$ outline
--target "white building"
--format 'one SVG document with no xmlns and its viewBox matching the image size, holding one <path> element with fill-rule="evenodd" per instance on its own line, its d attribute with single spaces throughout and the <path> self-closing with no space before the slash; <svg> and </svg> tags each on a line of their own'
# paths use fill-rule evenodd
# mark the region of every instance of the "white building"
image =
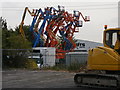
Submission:
<svg viewBox="0 0 120 90">
<path fill-rule="evenodd" d="M 38 64 L 41 64 L 41 63 L 39 63 L 40 61 L 41 62 L 42 59 L 42 64 L 42 66 L 54 66 L 55 64 L 55 48 L 53 47 L 36 47 L 32 49 L 34 50 L 33 51 L 30 57 L 29 55 L 29 58 L 32 58 L 37 60 L 38 61 L 39 61 L 38 63 Z M 42 55 L 40 58 L 40 53 Z"/>
<path fill-rule="evenodd" d="M 94 48 L 98 46 L 103 46 L 103 44 L 101 43 L 90 41 L 77 39 L 76 45 L 78 46 L 74 49 L 75 51 L 86 52 L 91 48 Z"/>
</svg>

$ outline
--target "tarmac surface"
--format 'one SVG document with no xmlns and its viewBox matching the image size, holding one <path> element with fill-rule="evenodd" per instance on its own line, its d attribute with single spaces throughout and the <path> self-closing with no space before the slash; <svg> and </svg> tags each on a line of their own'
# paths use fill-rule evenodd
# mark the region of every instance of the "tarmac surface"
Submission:
<svg viewBox="0 0 120 90">
<path fill-rule="evenodd" d="M 75 73 L 64 72 L 56 71 L 44 70 L 46 71 L 40 70 L 42 71 L 38 70 L 40 71 L 36 70 L 38 71 L 22 70 L 12 70 L 8 71 L 3 71 L 2 78 L 2 87 L 5 88 L 60 88 L 75 87 L 74 81 L 73 78 L 75 74 Z"/>
<path fill-rule="evenodd" d="M 72 73 L 64 71 L 59 71 L 43 70 L 33 70 L 35 71 L 29 70 L 3 70 L 2 73 L 2 88 L 75 88 L 81 90 L 95 90 L 97 89 L 85 88 L 77 87 L 74 83 L 74 77 L 75 73 L 72 72 Z M 101 90 L 100 88 L 99 90 Z"/>
</svg>

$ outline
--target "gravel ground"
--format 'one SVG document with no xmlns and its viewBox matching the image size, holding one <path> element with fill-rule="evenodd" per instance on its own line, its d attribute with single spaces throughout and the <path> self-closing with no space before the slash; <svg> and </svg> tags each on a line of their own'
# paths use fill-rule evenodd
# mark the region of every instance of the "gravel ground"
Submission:
<svg viewBox="0 0 120 90">
<path fill-rule="evenodd" d="M 5 70 L 4 72 L 3 70 L 2 79 L 2 87 L 5 88 L 68 88 L 75 87 L 74 81 L 73 78 L 75 74 L 76 73 L 71 73 L 63 71 L 56 71 L 44 70 L 46 71 L 40 70 L 33 71 L 27 70 Z"/>
<path fill-rule="evenodd" d="M 3 70 L 2 73 L 2 88 L 19 88 L 17 89 L 24 88 L 37 88 L 35 89 L 40 88 L 70 88 L 82 90 L 96 90 L 96 89 L 76 87 L 76 85 L 74 83 L 74 78 L 73 80 L 75 73 L 71 73 L 66 71 L 59 71 L 43 70 L 33 70 L 35 71 L 29 70 Z M 101 90 L 100 88 L 99 90 Z"/>
</svg>

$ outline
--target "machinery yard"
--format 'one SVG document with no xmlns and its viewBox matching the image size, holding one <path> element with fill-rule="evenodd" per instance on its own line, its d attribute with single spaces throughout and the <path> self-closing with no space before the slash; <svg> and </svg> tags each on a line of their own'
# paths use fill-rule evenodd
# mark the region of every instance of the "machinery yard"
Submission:
<svg viewBox="0 0 120 90">
<path fill-rule="evenodd" d="M 55 4 L 48 5 L 44 2 L 43 6 L 39 5 L 37 6 L 38 3 L 34 4 L 30 4 L 26 3 L 26 5 L 18 4 L 18 6 L 22 5 L 21 8 L 16 6 L 19 10 L 18 10 L 14 7 L 7 7 L 8 3 L 3 3 L 3 16 L 0 17 L 0 29 L 2 32 L 1 58 L 2 61 L 0 66 L 2 66 L 2 89 L 27 89 L 62 88 L 70 89 L 89 90 L 103 89 L 107 90 L 111 90 L 120 89 L 120 27 L 118 23 L 120 20 L 118 20 L 118 16 L 120 16 L 119 11 L 119 7 L 120 3 L 83 3 L 77 2 L 68 4 L 62 2 L 61 5 L 59 2 Z M 16 22 L 14 29 L 10 28 L 11 26 L 8 24 L 11 22 L 7 17 L 6 9 L 13 9 L 16 14 L 21 14 L 15 17 L 20 23 Z M 95 6 L 95 8 L 89 8 L 90 6 Z M 86 9 L 82 8 L 85 4 Z M 11 6 L 14 3 L 10 3 Z M 107 7 L 115 5 L 113 7 Z M 117 15 L 114 15 L 116 11 Z M 103 6 L 107 6 L 103 8 Z M 89 10 L 86 8 L 87 6 Z M 19 11 L 19 13 L 15 12 Z"/>
</svg>

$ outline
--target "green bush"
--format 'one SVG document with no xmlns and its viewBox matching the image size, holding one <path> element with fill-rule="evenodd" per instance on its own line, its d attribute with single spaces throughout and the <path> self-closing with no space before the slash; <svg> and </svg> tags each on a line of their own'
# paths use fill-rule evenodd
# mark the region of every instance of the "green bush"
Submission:
<svg viewBox="0 0 120 90">
<path fill-rule="evenodd" d="M 27 61 L 25 63 L 25 68 L 30 69 L 37 69 L 38 67 L 35 60 L 31 59 L 27 59 Z"/>
<path fill-rule="evenodd" d="M 11 57 L 8 59 L 4 60 L 5 62 L 3 64 L 3 69 L 4 67 L 11 68 L 21 68 L 34 69 L 38 68 L 37 64 L 35 60 L 26 58 L 21 56 L 16 56 L 14 57 L 15 58 Z"/>
</svg>

